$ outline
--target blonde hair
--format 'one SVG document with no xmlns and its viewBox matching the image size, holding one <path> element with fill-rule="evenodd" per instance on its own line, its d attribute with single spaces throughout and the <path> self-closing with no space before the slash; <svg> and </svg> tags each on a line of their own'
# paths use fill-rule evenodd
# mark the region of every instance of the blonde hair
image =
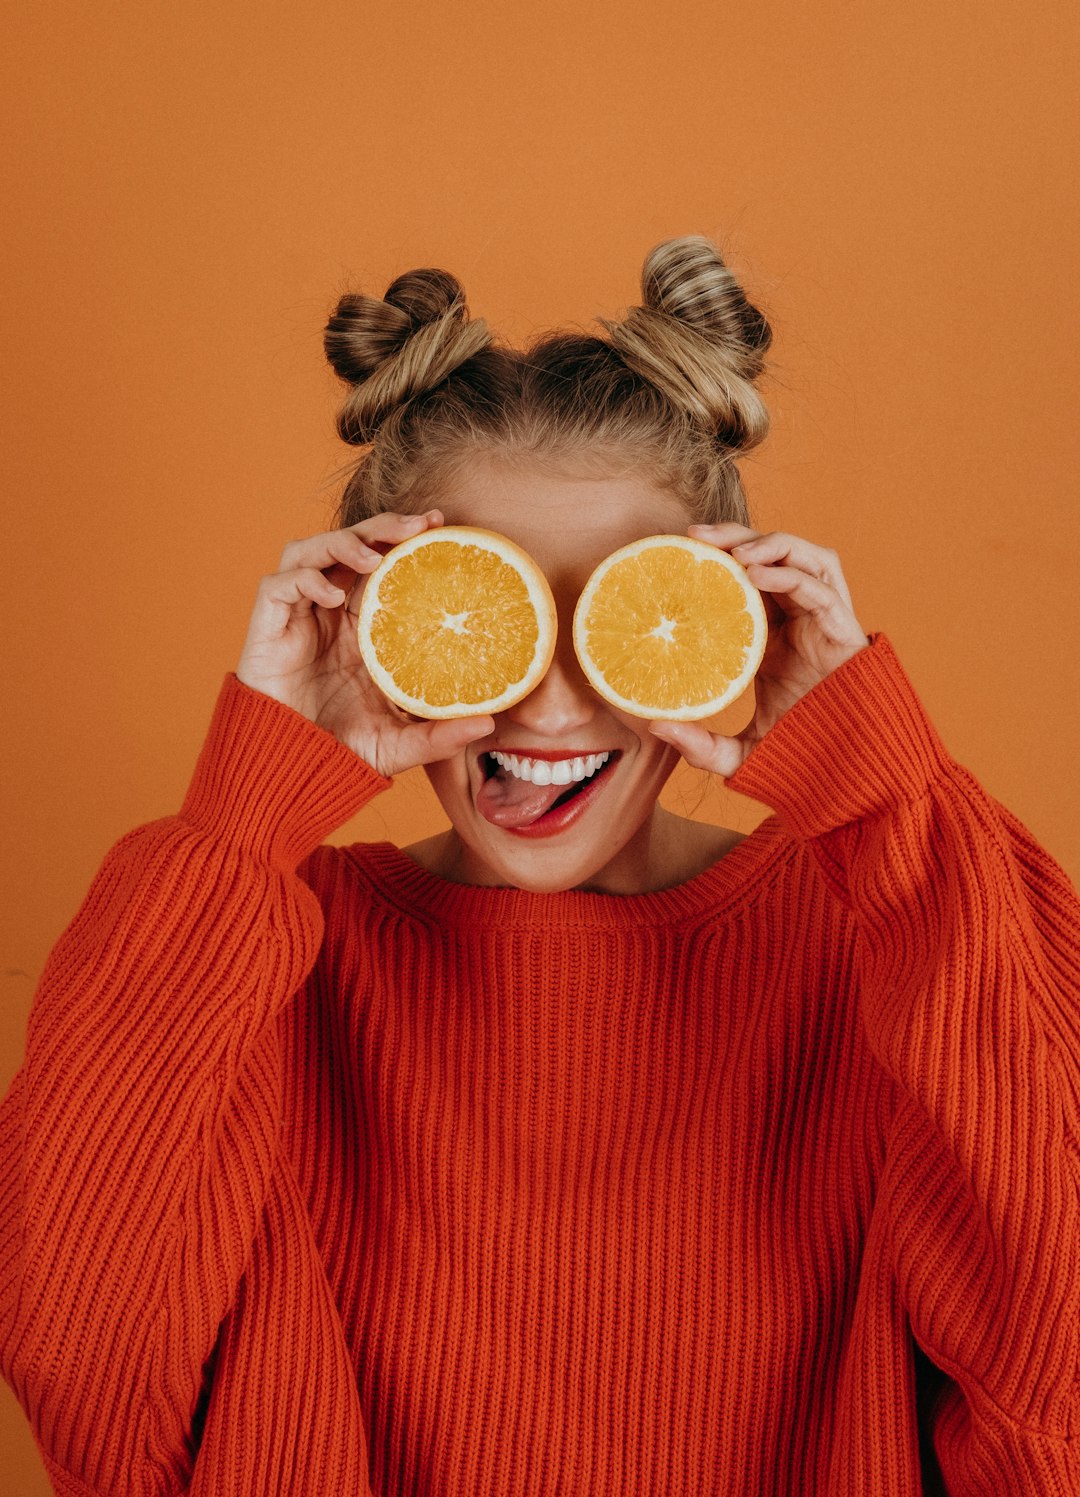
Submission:
<svg viewBox="0 0 1080 1497">
<path fill-rule="evenodd" d="M 343 441 L 368 448 L 349 472 L 334 523 L 341 528 L 383 511 L 415 512 L 437 504 L 439 490 L 471 459 L 496 455 L 503 463 L 603 478 L 633 471 L 683 499 L 694 521 L 749 523 L 749 510 L 736 458 L 764 440 L 770 418 L 753 382 L 762 375 L 773 332 L 763 314 L 749 302 L 716 246 L 702 235 L 665 240 L 648 252 L 641 273 L 642 305 L 632 307 L 621 321 L 598 320 L 608 337 L 565 331 L 542 333 L 521 351 L 497 343 L 483 319 L 470 319 L 461 283 L 444 269 L 409 270 L 393 281 L 382 298 L 352 293 L 341 296 L 324 330 L 328 362 L 349 388 L 336 424 Z"/>
</svg>

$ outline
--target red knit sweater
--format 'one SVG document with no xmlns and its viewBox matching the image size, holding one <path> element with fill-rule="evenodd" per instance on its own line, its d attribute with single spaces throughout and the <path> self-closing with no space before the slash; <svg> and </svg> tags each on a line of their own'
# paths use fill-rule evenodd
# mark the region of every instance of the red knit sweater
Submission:
<svg viewBox="0 0 1080 1497">
<path fill-rule="evenodd" d="M 1080 1493 L 1080 901 L 1060 865 L 944 748 L 885 635 L 878 634 L 776 723 L 728 784 L 776 812 L 716 865 L 679 887 L 633 896 L 456 886 L 422 869 L 391 844 L 319 845 L 389 782 L 301 715 L 227 676 L 183 809 L 121 837 L 47 961 L 30 1013 L 25 1060 L 0 1106 L 0 1367 L 26 1412 L 59 1494 L 281 1497 L 914 1497 L 943 1490 L 958 1497 Z"/>
</svg>

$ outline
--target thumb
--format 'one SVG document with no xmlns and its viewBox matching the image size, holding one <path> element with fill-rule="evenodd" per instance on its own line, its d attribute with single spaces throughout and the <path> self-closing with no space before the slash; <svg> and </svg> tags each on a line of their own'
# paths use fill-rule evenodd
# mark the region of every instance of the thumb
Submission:
<svg viewBox="0 0 1080 1497">
<path fill-rule="evenodd" d="M 430 760 L 439 760 L 451 757 L 472 742 L 491 735 L 496 727 L 490 714 L 461 718 L 434 720 L 427 729 L 427 742 Z"/>
<path fill-rule="evenodd" d="M 689 765 L 717 774 L 725 778 L 733 774 L 747 756 L 748 747 L 742 739 L 713 733 L 695 723 L 658 721 L 650 724 L 649 731 L 655 736 L 673 745 Z"/>
</svg>

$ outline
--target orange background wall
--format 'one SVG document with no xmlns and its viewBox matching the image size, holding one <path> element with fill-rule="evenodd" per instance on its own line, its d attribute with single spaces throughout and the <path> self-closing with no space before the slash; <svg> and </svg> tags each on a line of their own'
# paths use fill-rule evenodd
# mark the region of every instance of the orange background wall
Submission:
<svg viewBox="0 0 1080 1497">
<path fill-rule="evenodd" d="M 655 3 L 460 4 L 243 6 L 232 0 L 166 6 L 39 0 L 8 13 L 3 87 L 5 547 L 5 835 L 0 1086 L 20 1063 L 30 996 L 48 950 L 74 913 L 106 849 L 128 829 L 179 807 L 224 673 L 236 665 L 257 583 L 289 539 L 328 528 L 338 465 L 355 455 L 333 433 L 340 388 L 321 355 L 321 326 L 341 290 L 383 291 L 393 275 L 416 265 L 443 265 L 463 278 L 472 310 L 513 341 L 539 328 L 617 315 L 638 298 L 637 272 L 650 246 L 677 233 L 714 237 L 774 325 L 773 433 L 743 467 L 758 529 L 788 529 L 839 551 L 861 623 L 888 632 L 950 750 L 1080 879 L 1077 450 L 1077 19 L 1066 3 L 886 4 L 674 1 L 662 20 Z M 418 770 L 332 838 L 410 841 L 447 824 Z M 25 1418 L 0 1381 L 0 1485 L 20 1497 L 48 1491 Z M 767 811 L 686 770 L 664 792 L 672 807 L 749 831 Z"/>
</svg>

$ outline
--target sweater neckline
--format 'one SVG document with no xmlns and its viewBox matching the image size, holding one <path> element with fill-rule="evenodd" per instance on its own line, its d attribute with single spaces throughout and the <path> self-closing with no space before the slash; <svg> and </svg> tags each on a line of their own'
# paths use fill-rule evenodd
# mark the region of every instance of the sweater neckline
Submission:
<svg viewBox="0 0 1080 1497">
<path fill-rule="evenodd" d="M 443 924 L 515 928 L 600 928 L 620 930 L 676 924 L 704 913 L 713 917 L 742 908 L 755 893 L 790 839 L 775 815 L 770 815 L 716 862 L 685 882 L 657 891 L 623 895 L 573 889 L 551 893 L 538 893 L 507 886 L 483 886 L 453 882 L 423 867 L 392 842 L 357 843 L 345 849 L 365 871 L 378 896 L 405 914 Z"/>
</svg>

